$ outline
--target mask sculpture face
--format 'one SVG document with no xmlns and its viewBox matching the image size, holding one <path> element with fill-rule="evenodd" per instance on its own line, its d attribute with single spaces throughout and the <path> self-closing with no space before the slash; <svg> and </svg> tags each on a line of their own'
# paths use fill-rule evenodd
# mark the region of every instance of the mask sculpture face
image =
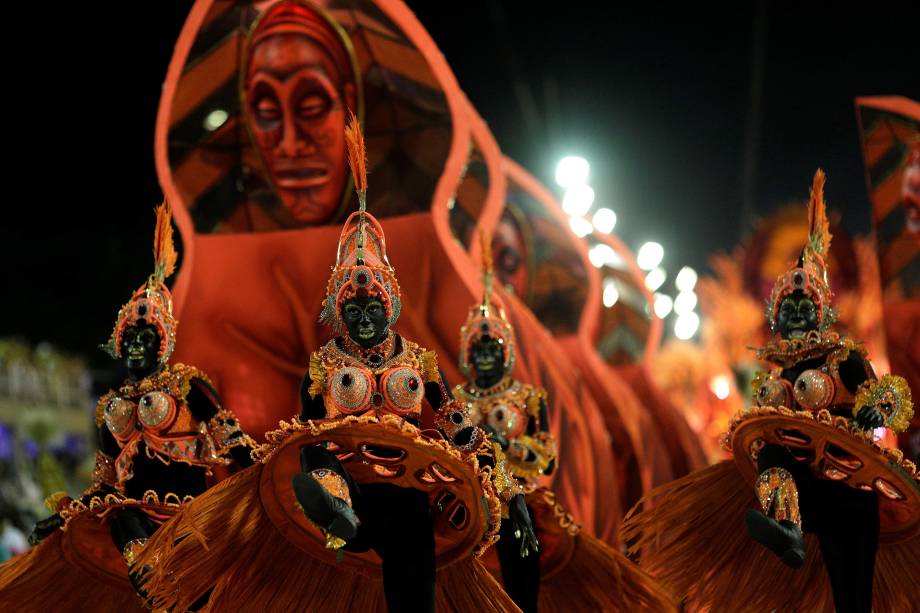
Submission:
<svg viewBox="0 0 920 613">
<path fill-rule="evenodd" d="M 911 153 L 903 173 L 901 192 L 902 202 L 905 209 L 908 229 L 915 234 L 920 234 L 920 145 L 917 145 Z"/>
<path fill-rule="evenodd" d="M 243 89 L 244 105 L 251 133 L 267 174 L 294 226 L 317 225 L 330 221 L 340 209 L 348 180 L 344 131 L 347 109 L 356 107 L 356 89 L 348 52 L 332 26 L 310 8 L 298 3 L 284 3 L 275 14 L 271 14 L 256 28 L 251 39 Z"/>
<path fill-rule="evenodd" d="M 517 296 L 525 296 L 528 282 L 528 271 L 525 260 L 525 245 L 519 230 L 509 218 L 505 217 L 500 222 L 496 228 L 492 241 L 492 251 L 494 262 L 495 275 L 503 287 L 512 289 Z"/>
</svg>

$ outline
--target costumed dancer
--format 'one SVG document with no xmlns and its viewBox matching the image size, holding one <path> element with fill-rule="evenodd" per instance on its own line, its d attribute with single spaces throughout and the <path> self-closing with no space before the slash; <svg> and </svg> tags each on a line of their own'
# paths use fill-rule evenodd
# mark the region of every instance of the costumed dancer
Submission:
<svg viewBox="0 0 920 613">
<path fill-rule="evenodd" d="M 460 332 L 460 368 L 468 381 L 455 387 L 454 397 L 468 406 L 472 421 L 486 431 L 502 447 L 510 471 L 524 489 L 528 508 L 543 548 L 538 555 L 520 557 L 513 522 L 503 519 L 495 549 L 498 565 L 493 571 L 503 582 L 506 590 L 524 613 L 540 611 L 676 611 L 675 606 L 651 577 L 605 543 L 584 531 L 556 500 L 553 491 L 539 485 L 539 480 L 553 472 L 557 461 L 557 445 L 550 431 L 545 390 L 514 379 L 515 333 L 502 308 L 492 302 L 493 273 L 491 240 L 481 233 L 484 293 L 482 301 L 472 308 Z"/>
<path fill-rule="evenodd" d="M 767 305 L 767 318 L 778 338 L 758 351 L 758 357 L 777 366 L 754 379 L 753 407 L 734 415 L 724 441 L 734 457 L 652 491 L 625 524 L 622 536 L 642 558 L 643 565 L 693 606 L 728 611 L 780 611 L 897 612 L 916 611 L 920 562 L 920 485 L 916 466 L 897 449 L 882 448 L 872 434 L 879 427 L 902 432 L 913 413 L 910 391 L 901 377 L 887 375 L 877 379 L 862 345 L 831 330 L 834 317 L 826 272 L 830 236 L 823 197 L 824 172 L 816 173 L 808 206 L 809 238 L 796 266 L 778 278 Z"/>
<path fill-rule="evenodd" d="M 357 119 L 352 115 L 347 131 L 349 158 L 361 207 L 345 221 L 321 316 L 339 335 L 313 353 L 302 386 L 302 410 L 298 419 L 267 435 L 269 442 L 254 453 L 262 463 L 232 478 L 182 511 L 150 546 L 140 562 L 152 567 L 148 585 L 157 607 L 182 609 L 215 583 L 209 606 L 214 610 L 419 611 L 450 610 L 461 611 L 516 611 L 516 606 L 476 558 L 495 539 L 502 513 L 511 516 L 519 555 L 527 555 L 538 546 L 520 487 L 505 469 L 502 450 L 471 422 L 463 405 L 450 399 L 437 365 L 437 356 L 391 330 L 402 310 L 399 284 L 387 259 L 385 237 L 377 220 L 365 211 L 365 148 Z M 434 429 L 421 429 L 425 399 L 434 411 Z"/>
<path fill-rule="evenodd" d="M 120 310 L 110 341 L 102 347 L 123 364 L 129 375 L 122 385 L 99 398 L 96 413 L 99 443 L 91 487 L 78 499 L 71 499 L 62 493 L 46 501 L 55 513 L 37 525 L 31 537 L 34 548 L 0 567 L 0 611 L 92 611 L 119 613 L 145 610 L 136 574 L 130 571 L 137 555 L 152 534 L 188 500 L 237 467 L 251 466 L 252 441 L 241 431 L 233 413 L 222 407 L 219 397 L 203 372 L 193 367 L 168 361 L 174 348 L 177 323 L 172 314 L 171 295 L 164 282 L 174 271 L 177 255 L 173 247 L 170 209 L 166 203 L 158 207 L 154 245 L 155 271 Z"/>
</svg>

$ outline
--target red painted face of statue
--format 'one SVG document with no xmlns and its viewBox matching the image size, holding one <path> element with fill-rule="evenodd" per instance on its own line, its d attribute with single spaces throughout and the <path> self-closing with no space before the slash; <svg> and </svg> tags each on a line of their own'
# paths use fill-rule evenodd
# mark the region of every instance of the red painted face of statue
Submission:
<svg viewBox="0 0 920 613">
<path fill-rule="evenodd" d="M 355 84 L 344 81 L 330 55 L 319 44 L 308 36 L 296 33 L 279 33 L 260 40 L 252 49 L 246 79 L 245 98 L 253 135 L 267 170 L 284 206 L 299 224 L 308 225 L 322 224 L 331 220 L 341 204 L 347 179 L 346 149 L 344 135 L 346 107 L 354 108 Z"/>
<path fill-rule="evenodd" d="M 908 220 L 908 227 L 915 233 L 920 233 L 920 147 L 917 147 L 910 155 L 909 161 L 904 170 L 903 174 L 901 194 Z"/>
<path fill-rule="evenodd" d="M 496 228 L 492 244 L 494 268 L 497 277 L 504 286 L 512 288 L 515 294 L 520 297 L 524 297 L 527 291 L 528 277 L 528 272 L 524 242 L 515 224 L 507 218 L 503 218 Z"/>
</svg>

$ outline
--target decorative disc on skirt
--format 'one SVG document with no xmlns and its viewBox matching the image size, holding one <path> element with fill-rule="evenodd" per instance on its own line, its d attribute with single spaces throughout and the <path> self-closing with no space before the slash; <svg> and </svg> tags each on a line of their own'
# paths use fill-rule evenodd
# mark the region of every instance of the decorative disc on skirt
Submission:
<svg viewBox="0 0 920 613">
<path fill-rule="evenodd" d="M 300 471 L 300 448 L 309 445 L 322 445 L 335 454 L 358 484 L 383 483 L 424 491 L 428 494 L 434 520 L 438 569 L 479 553 L 494 542 L 500 520 L 500 504 L 489 478 L 489 469 L 480 470 L 475 455 L 462 453 L 438 435 L 431 436 L 398 417 L 384 414 L 380 416 L 368 415 L 294 423 L 282 422 L 281 429 L 266 434 L 269 442 L 255 453 L 265 466 L 260 480 L 260 495 L 264 509 L 278 530 L 297 547 L 320 560 L 335 564 L 337 552 L 325 548 L 326 538 L 304 515 L 293 493 L 292 477 Z M 380 559 L 373 550 L 359 553 L 340 550 L 343 557 L 339 562 L 360 571 L 380 568 Z"/>
<path fill-rule="evenodd" d="M 725 441 L 729 444 L 740 472 L 753 483 L 757 476 L 757 456 L 766 443 L 785 446 L 799 460 L 808 463 L 816 475 L 825 479 L 843 482 L 852 487 L 877 492 L 879 502 L 881 542 L 897 542 L 920 535 L 920 481 L 915 464 L 904 458 L 901 450 L 882 447 L 872 440 L 871 434 L 858 429 L 845 418 L 832 416 L 826 409 L 815 414 L 803 411 L 797 412 L 784 408 L 756 407 L 739 413 L 732 419 Z"/>
</svg>

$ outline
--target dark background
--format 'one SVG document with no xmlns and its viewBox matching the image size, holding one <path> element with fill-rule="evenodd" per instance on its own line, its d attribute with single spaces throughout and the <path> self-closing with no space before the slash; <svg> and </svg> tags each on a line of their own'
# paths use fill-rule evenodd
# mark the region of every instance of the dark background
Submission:
<svg viewBox="0 0 920 613">
<path fill-rule="evenodd" d="M 440 47 L 474 105 L 490 125 L 504 151 L 551 186 L 555 161 L 569 153 L 588 158 L 598 206 L 611 206 L 619 217 L 616 231 L 633 249 L 648 239 L 663 243 L 670 275 L 686 263 L 703 271 L 709 253 L 732 248 L 752 221 L 783 204 L 805 198 L 814 170 L 821 165 L 828 173 L 827 199 L 851 232 L 869 232 L 869 214 L 853 101 L 855 96 L 897 94 L 920 97 L 920 46 L 917 41 L 920 3 L 871 3 L 850 7 L 789 2 L 697 3 L 679 8 L 663 3 L 472 1 L 453 3 L 424 0 L 408 2 Z M 107 338 L 117 310 L 151 270 L 152 208 L 161 198 L 154 169 L 152 137 L 160 86 L 175 42 L 191 2 L 89 3 L 47 6 L 45 16 L 28 7 L 11 17 L 7 30 L 18 39 L 7 52 L 6 178 L 9 186 L 2 231 L 4 289 L 0 309 L 0 336 L 16 336 L 30 342 L 50 341 L 62 349 L 85 354 L 99 367 L 107 358 L 92 348 Z"/>
</svg>

